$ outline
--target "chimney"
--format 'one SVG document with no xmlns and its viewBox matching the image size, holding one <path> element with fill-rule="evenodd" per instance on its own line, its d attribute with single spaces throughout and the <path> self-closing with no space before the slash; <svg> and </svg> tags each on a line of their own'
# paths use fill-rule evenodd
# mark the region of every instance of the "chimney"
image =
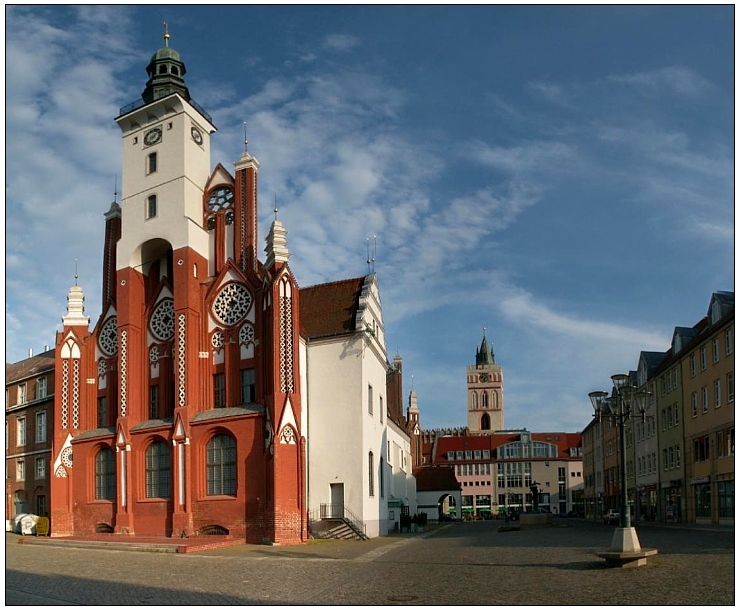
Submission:
<svg viewBox="0 0 740 610">
<path fill-rule="evenodd" d="M 32 358 L 33 356 L 33 351 L 34 350 L 30 349 L 28 351 L 28 358 Z"/>
</svg>

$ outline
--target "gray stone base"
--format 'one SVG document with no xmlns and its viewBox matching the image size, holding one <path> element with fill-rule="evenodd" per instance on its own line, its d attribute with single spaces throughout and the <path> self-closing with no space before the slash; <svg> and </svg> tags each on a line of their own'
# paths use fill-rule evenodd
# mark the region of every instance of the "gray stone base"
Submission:
<svg viewBox="0 0 740 610">
<path fill-rule="evenodd" d="M 657 549 L 643 549 L 636 551 L 619 551 L 609 550 L 597 553 L 597 556 L 606 560 L 607 567 L 613 567 L 628 568 L 639 567 L 647 565 L 647 557 L 659 554 Z"/>
<path fill-rule="evenodd" d="M 521 526 L 522 528 L 526 529 L 538 527 L 546 527 L 552 525 L 552 515 L 543 513 L 533 514 L 522 513 L 519 517 Z"/>
</svg>

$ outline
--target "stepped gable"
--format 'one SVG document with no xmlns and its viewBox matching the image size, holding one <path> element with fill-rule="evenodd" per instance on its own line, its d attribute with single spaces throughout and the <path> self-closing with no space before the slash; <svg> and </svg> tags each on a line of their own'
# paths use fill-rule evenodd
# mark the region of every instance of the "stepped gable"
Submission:
<svg viewBox="0 0 740 610">
<path fill-rule="evenodd" d="M 366 277 L 360 277 L 300 288 L 300 314 L 302 334 L 310 339 L 325 338 L 355 333 L 355 317 L 359 308 L 359 300 Z"/>
</svg>

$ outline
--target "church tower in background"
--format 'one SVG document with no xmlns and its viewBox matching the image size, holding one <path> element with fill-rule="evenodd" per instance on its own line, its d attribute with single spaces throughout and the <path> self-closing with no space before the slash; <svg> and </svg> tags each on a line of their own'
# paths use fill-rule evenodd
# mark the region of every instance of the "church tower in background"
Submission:
<svg viewBox="0 0 740 610">
<path fill-rule="evenodd" d="M 503 377 L 503 370 L 501 364 L 496 364 L 493 349 L 489 345 L 484 328 L 484 334 L 480 348 L 476 350 L 476 363 L 467 367 L 467 424 L 470 434 L 491 434 L 496 431 L 504 428 Z"/>
</svg>

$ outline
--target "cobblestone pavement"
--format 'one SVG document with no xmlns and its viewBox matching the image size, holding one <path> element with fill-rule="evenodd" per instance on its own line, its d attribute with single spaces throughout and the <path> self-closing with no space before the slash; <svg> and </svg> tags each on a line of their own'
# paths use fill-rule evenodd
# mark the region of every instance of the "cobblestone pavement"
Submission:
<svg viewBox="0 0 740 610">
<path fill-rule="evenodd" d="M 396 535 L 364 542 L 317 541 L 298 547 L 241 546 L 185 555 L 145 552 L 79 549 L 17 544 L 17 535 L 6 535 L 6 605 L 217 605 L 274 604 L 419 605 L 734 605 L 734 528 L 666 528 L 637 525 L 641 546 L 659 548 L 659 555 L 648 560 L 648 566 L 636 569 L 607 569 L 594 553 L 610 545 L 613 527 L 580 520 L 563 520 L 555 527 L 499 533 L 498 522 L 449 524 L 426 534 Z"/>
</svg>

